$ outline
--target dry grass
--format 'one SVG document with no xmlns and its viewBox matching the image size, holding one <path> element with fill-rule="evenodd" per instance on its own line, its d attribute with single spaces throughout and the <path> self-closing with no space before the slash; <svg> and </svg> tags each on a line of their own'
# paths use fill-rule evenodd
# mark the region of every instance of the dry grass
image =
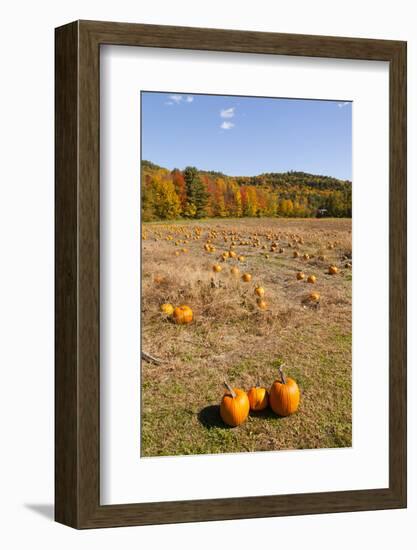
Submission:
<svg viewBox="0 0 417 550">
<path fill-rule="evenodd" d="M 142 362 L 142 427 L 141 456 L 294 449 L 351 446 L 351 268 L 345 266 L 351 259 L 351 220 L 320 220 L 244 219 L 240 220 L 210 220 L 197 223 L 144 224 L 142 280 L 142 349 L 162 359 L 161 366 Z M 223 392 L 222 382 L 225 378 L 234 386 L 247 389 L 258 380 L 268 388 L 277 375 L 276 360 L 282 358 L 286 364 L 288 374 L 298 381 L 302 394 L 299 412 L 289 418 L 279 418 L 269 411 L 251 416 L 246 424 L 234 429 L 227 428 L 219 418 L 218 407 Z M 160 314 L 160 305 L 165 302 L 190 305 L 196 317 L 191 325 L 177 326 Z M 245 256 L 244 263 L 232 259 L 222 262 L 218 259 L 222 252 L 229 250 L 232 234 L 236 241 L 235 251 Z M 258 310 L 254 292 L 257 283 L 266 289 L 267 311 Z M 254 277 L 249 284 L 229 274 L 233 264 Z M 317 276 L 316 285 L 295 279 L 298 270 Z M 320 307 L 313 307 L 305 300 L 313 289 L 321 294 Z M 203 247 L 211 230 L 217 233 L 211 240 L 216 249 L 215 253 L 207 253 Z M 338 275 L 327 274 L 329 264 L 338 265 Z M 283 253 L 269 251 L 272 242 L 283 248 Z M 212 270 L 213 263 L 220 263 L 222 271 L 216 275 Z M 293 258 L 294 248 L 300 252 L 301 257 Z M 315 257 L 302 260 L 303 253 Z M 187 251 L 174 255 L 184 247 Z"/>
</svg>

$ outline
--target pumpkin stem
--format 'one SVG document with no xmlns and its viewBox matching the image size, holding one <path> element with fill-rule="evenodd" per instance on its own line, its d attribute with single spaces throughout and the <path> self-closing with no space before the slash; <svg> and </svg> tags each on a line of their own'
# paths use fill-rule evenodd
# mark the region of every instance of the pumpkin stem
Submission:
<svg viewBox="0 0 417 550">
<path fill-rule="evenodd" d="M 283 371 L 284 364 L 283 364 L 279 366 L 279 371 L 281 378 L 281 382 L 282 384 L 286 384 L 286 378 Z"/>
<path fill-rule="evenodd" d="M 225 381 L 224 380 L 224 384 L 227 389 L 233 398 L 236 398 L 237 396 L 235 392 L 231 386 Z"/>
</svg>

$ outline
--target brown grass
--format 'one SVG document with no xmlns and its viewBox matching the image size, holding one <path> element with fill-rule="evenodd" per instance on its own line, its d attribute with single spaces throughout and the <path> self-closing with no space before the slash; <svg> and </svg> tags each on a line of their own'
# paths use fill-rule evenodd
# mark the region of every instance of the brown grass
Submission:
<svg viewBox="0 0 417 550">
<path fill-rule="evenodd" d="M 161 366 L 142 362 L 142 428 L 141 455 L 146 456 L 351 446 L 351 269 L 344 266 L 351 257 L 351 220 L 321 220 L 243 219 L 239 220 L 213 220 L 196 223 L 144 224 L 142 249 L 142 349 L 162 359 Z M 229 430 L 219 419 L 218 407 L 223 391 L 222 382 L 225 378 L 234 386 L 247 389 L 259 380 L 268 388 L 277 375 L 276 359 L 284 359 L 289 375 L 296 379 L 302 392 L 300 410 L 289 418 L 277 418 L 270 410 L 251 416 L 246 424 Z M 161 314 L 160 305 L 165 302 L 190 305 L 196 318 L 191 325 L 177 326 Z M 230 248 L 230 237 L 234 232 L 237 242 L 257 242 L 258 246 L 236 244 L 235 251 L 246 256 L 243 263 L 230 258 L 224 262 L 219 261 L 220 254 Z M 262 311 L 257 307 L 254 289 L 257 284 L 264 286 L 269 309 Z M 254 276 L 249 284 L 229 274 L 232 264 Z M 295 279 L 298 270 L 317 276 L 316 285 Z M 212 255 L 203 249 L 209 232 L 218 232 L 211 242 L 217 249 Z M 319 308 L 306 300 L 313 289 L 321 294 Z M 271 241 L 283 247 L 284 253 L 270 252 Z M 338 275 L 327 274 L 329 264 L 338 265 Z M 221 263 L 223 270 L 217 274 L 211 270 L 214 263 Z M 300 251 L 301 258 L 292 258 L 294 247 Z M 304 253 L 315 256 L 307 260 L 301 259 Z M 185 247 L 189 252 L 174 253 Z M 317 259 L 323 253 L 325 261 Z M 155 283 L 155 276 L 163 279 Z"/>
</svg>

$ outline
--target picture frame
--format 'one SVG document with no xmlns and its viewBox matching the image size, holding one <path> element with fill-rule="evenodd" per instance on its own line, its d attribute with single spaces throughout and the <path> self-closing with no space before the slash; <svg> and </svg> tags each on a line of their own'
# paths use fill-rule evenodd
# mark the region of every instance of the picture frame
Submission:
<svg viewBox="0 0 417 550">
<path fill-rule="evenodd" d="M 55 145 L 55 225 L 56 229 L 55 290 L 56 315 L 55 334 L 55 520 L 78 529 L 281 516 L 406 508 L 407 479 L 406 404 L 406 70 L 406 42 L 397 41 L 272 33 L 89 21 L 77 21 L 55 29 L 55 106 L 56 122 Z M 389 63 L 389 408 L 389 487 L 377 489 L 213 499 L 104 505 L 100 502 L 100 181 L 100 50 L 101 45 L 217 51 L 341 59 L 384 61 Z"/>
</svg>

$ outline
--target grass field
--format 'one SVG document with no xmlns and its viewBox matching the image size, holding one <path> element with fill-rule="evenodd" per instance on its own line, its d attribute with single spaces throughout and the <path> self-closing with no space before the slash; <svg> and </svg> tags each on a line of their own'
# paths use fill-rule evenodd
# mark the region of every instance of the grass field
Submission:
<svg viewBox="0 0 417 550">
<path fill-rule="evenodd" d="M 142 394 L 141 455 L 146 456 L 343 447 L 351 447 L 351 296 L 352 282 L 351 259 L 351 219 L 258 219 L 251 218 L 143 224 L 142 257 L 142 350 L 162 360 L 159 364 L 142 361 L 141 372 Z M 296 413 L 285 418 L 277 417 L 270 409 L 250 415 L 247 422 L 236 428 L 229 428 L 221 420 L 218 406 L 224 392 L 223 383 L 225 379 L 233 386 L 247 390 L 259 380 L 267 389 L 278 376 L 277 363 L 284 360 L 286 373 L 298 382 L 301 392 L 300 408 Z M 176 325 L 161 313 L 160 306 L 165 303 L 190 305 L 194 313 L 194 322 L 188 325 Z M 254 292 L 256 283 L 265 288 L 266 311 L 258 308 Z M 229 272 L 233 265 L 253 276 L 249 284 Z M 234 241 L 234 252 L 245 257 L 243 261 L 230 258 L 221 262 L 221 254 L 229 249 Z M 295 278 L 299 270 L 317 277 L 315 285 Z M 307 298 L 312 291 L 320 292 L 320 305 L 310 303 Z M 208 240 L 217 249 L 210 254 L 203 247 Z M 328 275 L 329 263 L 338 266 L 338 274 Z M 212 265 L 221 264 L 222 271 L 214 274 Z M 277 250 L 269 250 L 274 242 Z"/>
</svg>

